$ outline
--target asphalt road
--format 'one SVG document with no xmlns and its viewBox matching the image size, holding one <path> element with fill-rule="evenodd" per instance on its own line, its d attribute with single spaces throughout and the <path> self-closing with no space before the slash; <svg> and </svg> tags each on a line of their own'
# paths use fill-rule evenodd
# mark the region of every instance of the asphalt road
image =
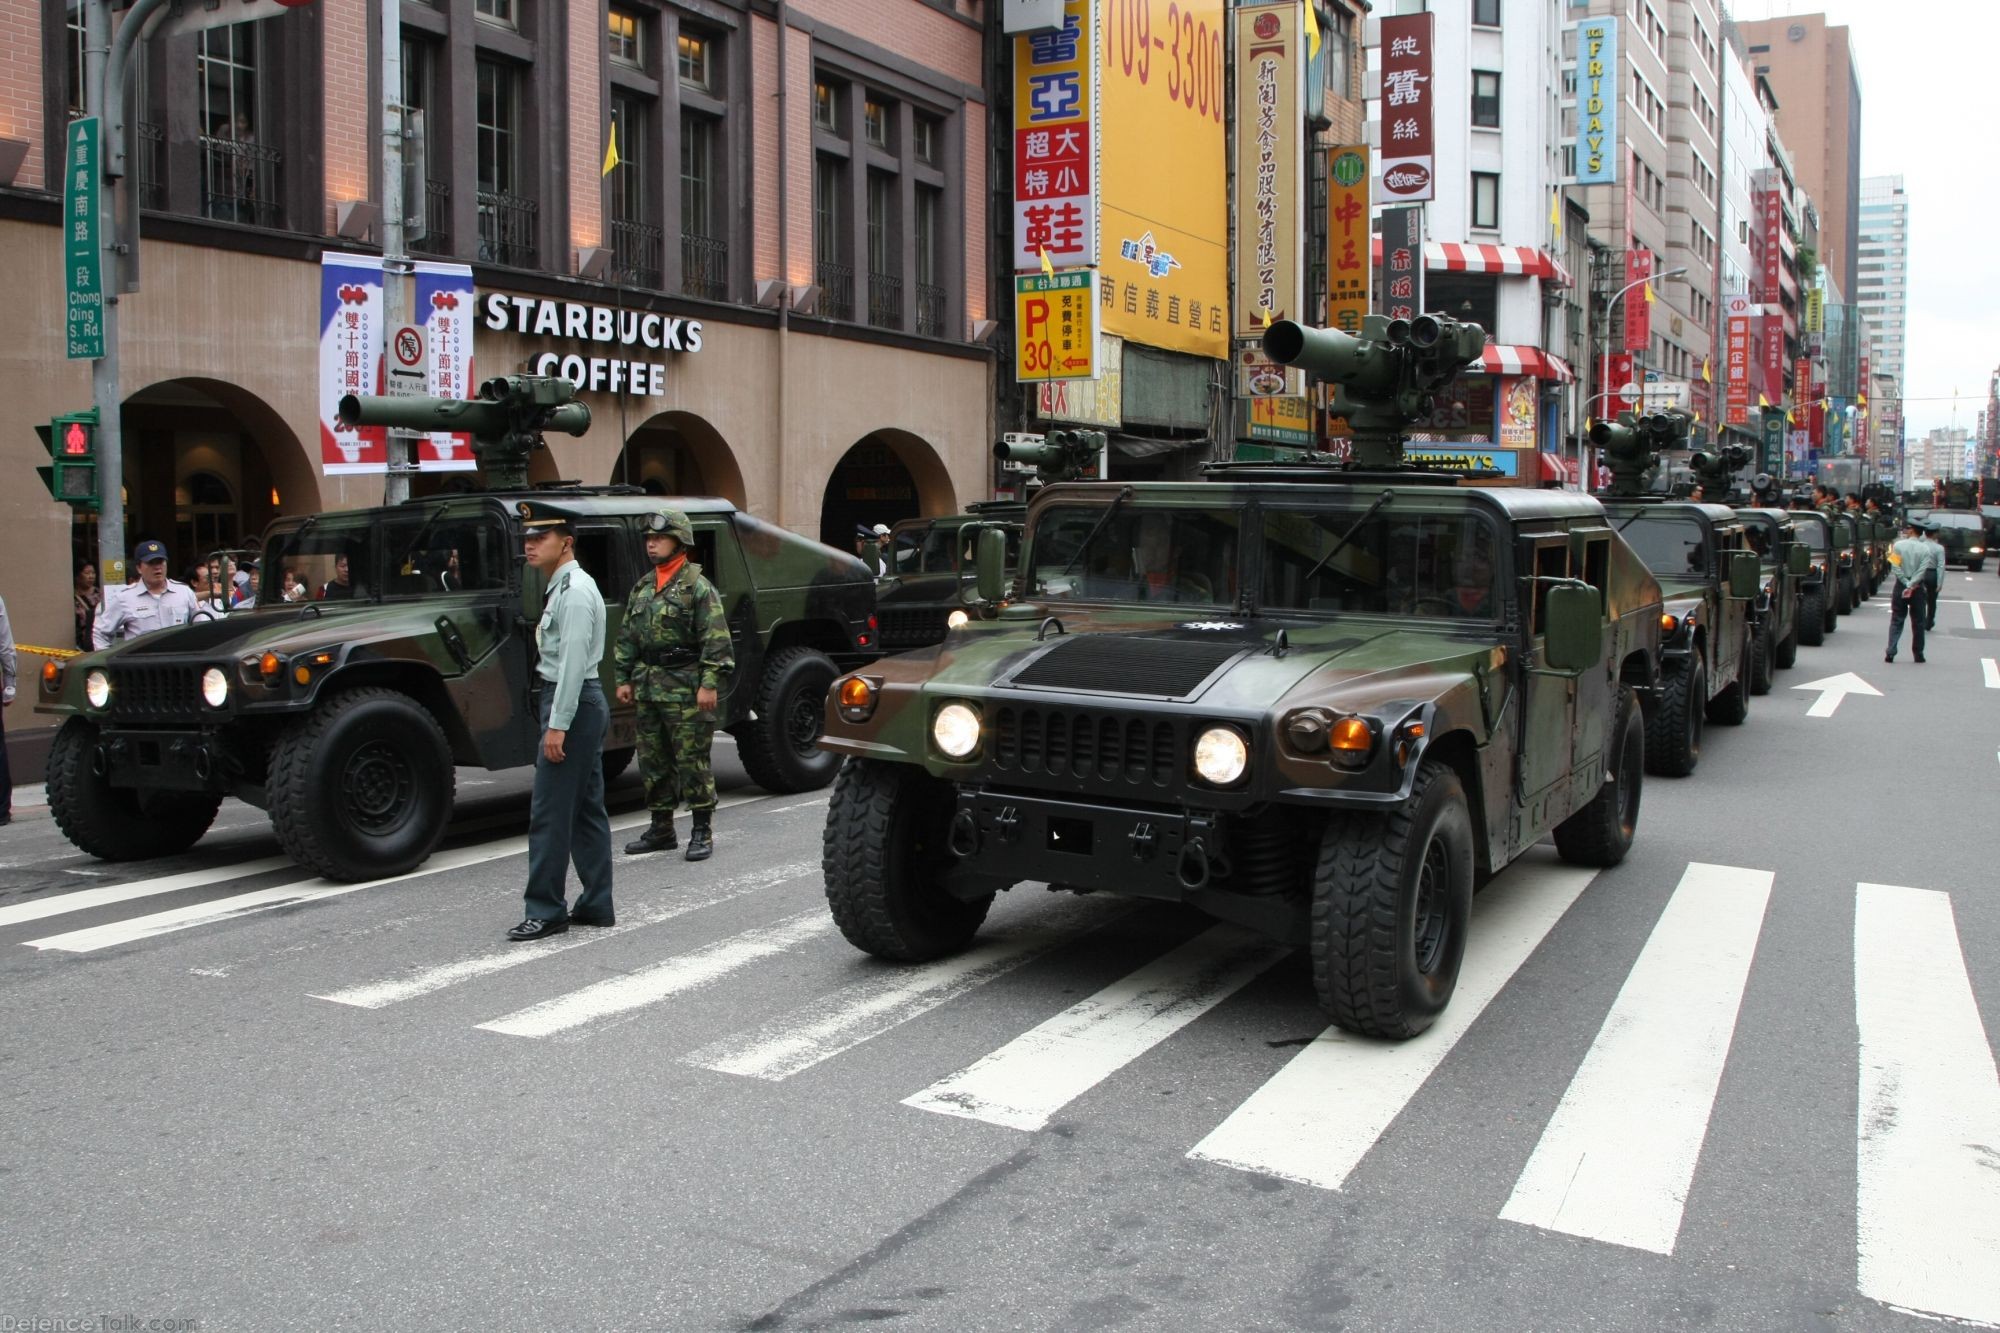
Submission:
<svg viewBox="0 0 2000 1333">
<path fill-rule="evenodd" d="M 1857 609 L 1733 729 L 1711 728 L 1696 776 L 1648 783 L 1634 854 L 1594 879 L 1539 851 L 1485 889 L 1454 1008 L 1431 1034 L 1395 1047 L 1326 1034 L 1303 961 L 1189 914 L 1019 887 L 996 904 L 975 956 L 926 969 L 889 969 L 854 952 L 829 925 L 818 879 L 826 794 L 774 798 L 750 787 L 724 746 L 715 859 L 620 861 L 617 928 L 515 947 L 526 805 L 522 775 L 461 772 L 460 816 L 444 851 L 418 875 L 360 889 L 301 879 L 256 811 L 232 805 L 190 855 L 132 867 L 81 858 L 34 807 L 0 835 L 0 1097 L 7 1239 L 0 1246 L 0 1316 L 189 1319 L 204 1329 L 539 1326 L 641 1328 L 1664 1330 L 1935 1329 L 1940 1316 L 2000 1323 L 2000 918 L 1993 833 L 2000 740 L 2000 580 L 1952 572 L 1926 665 L 1882 663 L 1887 595 Z M 1867 686 L 1819 717 L 1806 684 L 1851 673 Z M 615 820 L 638 825 L 636 782 L 618 784 Z"/>
</svg>

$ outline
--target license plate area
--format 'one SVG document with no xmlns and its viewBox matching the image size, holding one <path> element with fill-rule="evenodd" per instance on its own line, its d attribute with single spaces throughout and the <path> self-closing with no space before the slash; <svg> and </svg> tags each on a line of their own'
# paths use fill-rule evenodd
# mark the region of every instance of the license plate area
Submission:
<svg viewBox="0 0 2000 1333">
<path fill-rule="evenodd" d="M 961 792 L 955 817 L 953 844 L 963 868 L 1012 880 L 1034 880 L 1115 891 L 1121 894 L 1177 900 L 1184 895 L 1176 870 L 1188 834 L 1189 816 L 1179 811 L 1091 804 L 980 790 Z"/>
</svg>

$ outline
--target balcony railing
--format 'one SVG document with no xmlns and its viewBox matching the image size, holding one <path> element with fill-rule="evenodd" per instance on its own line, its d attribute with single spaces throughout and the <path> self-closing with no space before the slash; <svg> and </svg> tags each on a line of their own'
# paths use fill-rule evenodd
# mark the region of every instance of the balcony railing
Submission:
<svg viewBox="0 0 2000 1333">
<path fill-rule="evenodd" d="M 902 280 L 897 276 L 871 273 L 869 277 L 869 301 L 868 322 L 875 327 L 900 330 L 903 326 L 902 293 Z"/>
<path fill-rule="evenodd" d="M 417 252 L 435 255 L 449 255 L 453 253 L 451 242 L 451 187 L 447 181 L 426 180 L 425 185 L 424 216 L 424 234 L 410 241 L 409 248 Z"/>
<path fill-rule="evenodd" d="M 662 287 L 663 231 L 660 227 L 614 218 L 609 225 L 614 281 L 620 284 L 653 289 Z"/>
<path fill-rule="evenodd" d="M 701 235 L 682 234 L 681 245 L 683 271 L 682 288 L 685 295 L 720 301 L 728 298 L 728 243 L 724 240 Z"/>
<path fill-rule="evenodd" d="M 282 154 L 277 150 L 252 142 L 203 135 L 198 140 L 202 169 L 202 212 L 205 217 L 275 228 L 282 222 L 279 195 Z"/>
<path fill-rule="evenodd" d="M 166 164 L 166 140 L 163 127 L 140 120 L 134 123 L 136 134 L 134 139 L 136 158 L 133 168 L 141 209 L 160 211 L 166 208 L 165 170 Z"/>
<path fill-rule="evenodd" d="M 538 202 L 501 192 L 481 190 L 477 196 L 479 239 L 478 257 L 481 261 L 521 268 L 535 268 L 538 258 Z"/>
<path fill-rule="evenodd" d="M 831 320 L 853 320 L 854 304 L 854 274 L 851 267 L 824 261 L 816 264 L 816 278 L 821 290 L 821 313 Z"/>
<path fill-rule="evenodd" d="M 917 324 L 916 331 L 919 335 L 931 337 L 943 337 L 945 331 L 946 293 L 943 287 L 919 282 L 916 287 L 917 311 Z"/>
</svg>

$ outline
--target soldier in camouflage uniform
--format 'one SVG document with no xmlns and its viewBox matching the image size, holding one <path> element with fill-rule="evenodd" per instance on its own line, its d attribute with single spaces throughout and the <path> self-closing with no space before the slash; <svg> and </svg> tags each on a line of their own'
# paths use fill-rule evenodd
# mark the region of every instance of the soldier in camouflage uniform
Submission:
<svg viewBox="0 0 2000 1333">
<path fill-rule="evenodd" d="M 718 800 L 709 764 L 719 693 L 735 668 L 731 641 L 717 592 L 686 555 L 694 537 L 689 519 L 680 511 L 661 510 L 646 518 L 646 549 L 655 569 L 640 579 L 627 597 L 615 650 L 615 677 L 619 702 L 637 704 L 638 760 L 651 812 L 651 826 L 624 850 L 629 856 L 678 847 L 673 821 L 677 805 L 684 802 L 692 810 L 693 825 L 685 857 L 689 861 L 708 859 L 712 850 L 711 816 Z"/>
</svg>

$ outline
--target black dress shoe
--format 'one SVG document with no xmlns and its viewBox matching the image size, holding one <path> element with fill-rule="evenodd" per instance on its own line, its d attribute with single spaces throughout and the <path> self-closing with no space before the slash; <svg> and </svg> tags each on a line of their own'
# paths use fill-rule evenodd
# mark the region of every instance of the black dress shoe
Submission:
<svg viewBox="0 0 2000 1333">
<path fill-rule="evenodd" d="M 566 932 L 570 924 L 567 919 L 543 919 L 527 918 L 506 933 L 507 940 L 518 942 L 537 940 Z"/>
<path fill-rule="evenodd" d="M 1891 663 L 1895 660 L 1895 656 L 1893 652 L 1887 652 L 1884 658 L 1885 663 Z"/>
<path fill-rule="evenodd" d="M 615 925 L 615 912 L 608 910 L 600 914 L 593 913 L 587 914 L 572 911 L 568 919 L 569 925 L 595 927 L 609 927 Z"/>
<path fill-rule="evenodd" d="M 1925 663 L 1926 659 L 1924 655 L 1919 653 L 1914 656 L 1914 661 L 1919 664 Z"/>
</svg>

